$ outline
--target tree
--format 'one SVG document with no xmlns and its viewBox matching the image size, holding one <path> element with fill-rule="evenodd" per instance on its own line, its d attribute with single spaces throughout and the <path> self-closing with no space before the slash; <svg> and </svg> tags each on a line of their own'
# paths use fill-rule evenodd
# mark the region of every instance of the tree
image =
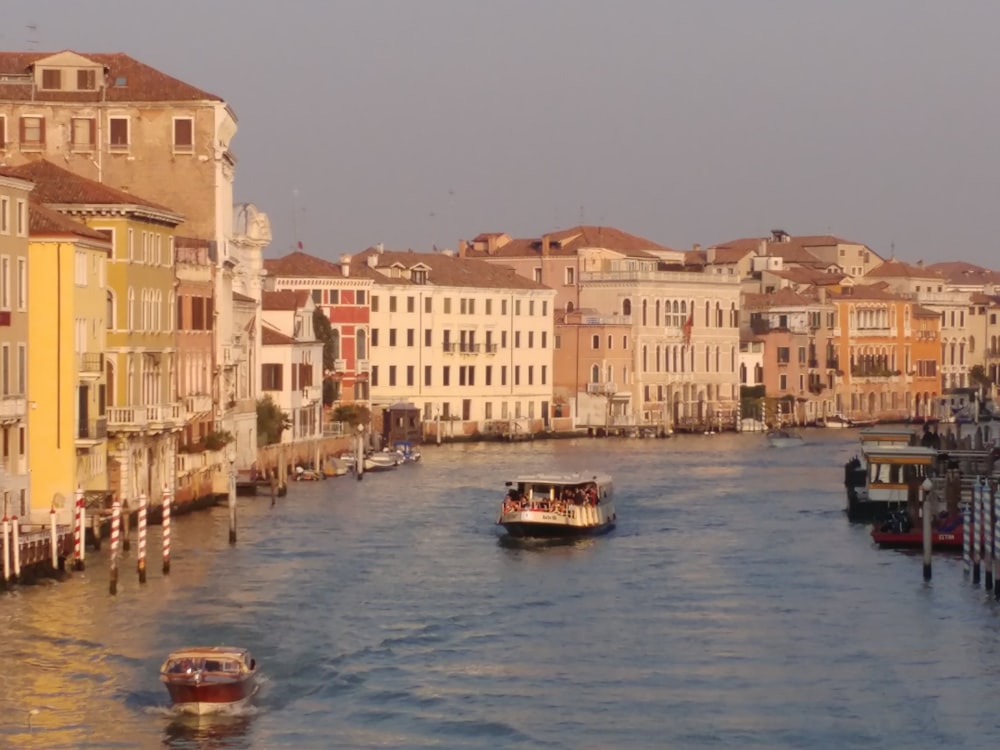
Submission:
<svg viewBox="0 0 1000 750">
<path fill-rule="evenodd" d="M 314 312 L 313 322 L 314 332 L 318 341 L 323 341 L 323 377 L 322 398 L 324 406 L 331 406 L 339 396 L 339 384 L 334 382 L 330 375 L 334 369 L 338 354 L 336 334 L 326 314 L 318 307 Z"/>
<path fill-rule="evenodd" d="M 970 383 L 975 387 L 989 388 L 993 383 L 986 370 L 982 365 L 975 365 L 970 369 L 969 376 Z"/>
<path fill-rule="evenodd" d="M 282 433 L 293 425 L 288 414 L 281 410 L 280 406 L 274 402 L 270 395 L 266 395 L 257 401 L 257 423 L 258 445 L 268 445 L 280 442 Z"/>
<path fill-rule="evenodd" d="M 359 404 L 346 404 L 337 407 L 333 413 L 333 421 L 346 423 L 355 429 L 359 424 L 367 427 L 370 425 L 371 417 L 371 411 L 366 407 Z"/>
</svg>

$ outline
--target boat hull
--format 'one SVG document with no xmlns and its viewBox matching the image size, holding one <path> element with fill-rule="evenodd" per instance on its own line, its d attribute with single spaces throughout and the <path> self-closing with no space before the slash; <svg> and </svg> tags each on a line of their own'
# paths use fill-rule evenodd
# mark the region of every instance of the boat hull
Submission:
<svg viewBox="0 0 1000 750">
<path fill-rule="evenodd" d="M 232 711 L 246 705 L 257 691 L 258 684 L 254 675 L 243 680 L 227 682 L 194 684 L 189 681 L 171 681 L 165 683 L 173 707 L 183 713 L 201 715 Z"/>
<path fill-rule="evenodd" d="M 882 531 L 876 527 L 872 532 L 873 541 L 881 547 L 888 548 L 923 548 L 923 535 L 921 530 L 915 530 L 900 532 Z M 952 531 L 932 531 L 932 548 L 937 549 L 944 549 L 961 550 L 963 545 L 963 537 L 962 528 Z"/>
<path fill-rule="evenodd" d="M 591 526 L 572 526 L 560 524 L 555 524 L 524 522 L 502 522 L 500 523 L 511 537 L 520 538 L 543 538 L 547 539 L 562 538 L 575 538 L 601 535 L 615 529 L 615 521 L 611 520 L 603 524 Z"/>
</svg>

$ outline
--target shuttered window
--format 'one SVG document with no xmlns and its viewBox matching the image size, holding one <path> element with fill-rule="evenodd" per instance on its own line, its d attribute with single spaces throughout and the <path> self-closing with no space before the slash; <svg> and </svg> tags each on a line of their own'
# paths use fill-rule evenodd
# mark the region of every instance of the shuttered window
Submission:
<svg viewBox="0 0 1000 750">
<path fill-rule="evenodd" d="M 94 118 L 73 118 L 71 122 L 72 142 L 72 146 L 74 150 L 88 150 L 93 148 L 95 144 L 95 136 L 96 130 Z"/>
<path fill-rule="evenodd" d="M 62 88 L 61 83 L 61 70 L 57 69 L 46 69 L 42 71 L 42 90 L 58 90 Z"/>
<path fill-rule="evenodd" d="M 20 119 L 20 141 L 22 146 L 35 147 L 43 146 L 45 142 L 45 121 L 43 117 L 27 116 Z"/>
<path fill-rule="evenodd" d="M 77 90 L 94 90 L 96 87 L 96 75 L 94 70 L 77 70 Z"/>
<path fill-rule="evenodd" d="M 129 143 L 129 123 L 128 118 L 122 117 L 111 117 L 109 120 L 109 143 L 111 150 L 127 150 Z"/>
<path fill-rule="evenodd" d="M 174 123 L 173 145 L 175 152 L 189 153 L 193 151 L 193 120 L 190 118 L 175 118 Z"/>
</svg>

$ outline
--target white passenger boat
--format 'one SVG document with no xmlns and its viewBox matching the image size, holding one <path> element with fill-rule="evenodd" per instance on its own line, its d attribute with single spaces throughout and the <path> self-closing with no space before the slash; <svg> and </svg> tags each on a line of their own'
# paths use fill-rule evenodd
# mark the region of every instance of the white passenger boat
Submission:
<svg viewBox="0 0 1000 750">
<path fill-rule="evenodd" d="M 614 528 L 616 521 L 612 477 L 606 474 L 587 475 L 577 474 L 543 474 L 519 476 L 506 482 L 508 490 L 503 500 L 497 523 L 503 526 L 510 535 L 516 537 L 569 537 L 595 535 L 609 531 Z"/>
</svg>

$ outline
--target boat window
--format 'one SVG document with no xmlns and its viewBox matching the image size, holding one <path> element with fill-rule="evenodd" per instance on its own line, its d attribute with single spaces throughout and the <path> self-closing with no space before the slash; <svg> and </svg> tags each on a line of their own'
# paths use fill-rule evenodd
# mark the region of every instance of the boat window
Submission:
<svg viewBox="0 0 1000 750">
<path fill-rule="evenodd" d="M 221 671 L 220 662 L 213 660 L 209 660 L 205 662 L 204 667 L 205 671 L 213 672 L 217 672 Z"/>
</svg>

